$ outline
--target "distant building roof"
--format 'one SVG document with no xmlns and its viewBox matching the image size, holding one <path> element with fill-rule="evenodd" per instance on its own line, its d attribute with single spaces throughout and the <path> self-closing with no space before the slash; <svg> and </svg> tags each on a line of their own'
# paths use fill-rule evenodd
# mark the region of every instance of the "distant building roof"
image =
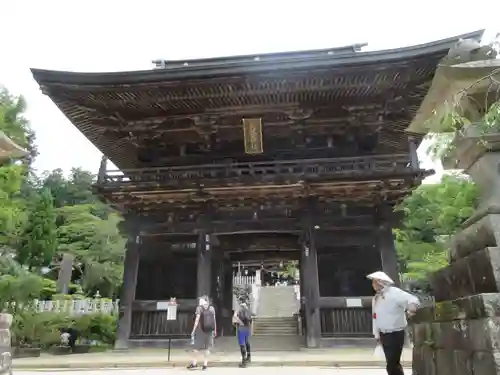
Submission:
<svg viewBox="0 0 500 375">
<path fill-rule="evenodd" d="M 0 160 L 11 158 L 19 158 L 27 155 L 29 153 L 14 142 L 1 131 L 0 132 Z"/>
</svg>

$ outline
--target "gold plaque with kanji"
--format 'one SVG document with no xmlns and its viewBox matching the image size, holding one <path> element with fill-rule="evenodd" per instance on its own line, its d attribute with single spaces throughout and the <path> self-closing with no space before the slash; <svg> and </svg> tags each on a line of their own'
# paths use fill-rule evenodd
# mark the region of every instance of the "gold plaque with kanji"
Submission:
<svg viewBox="0 0 500 375">
<path fill-rule="evenodd" d="M 254 118 L 252 119 L 243 119 L 244 137 L 245 152 L 248 154 L 259 154 L 263 153 L 263 141 L 262 126 L 262 122 L 260 118 Z"/>
</svg>

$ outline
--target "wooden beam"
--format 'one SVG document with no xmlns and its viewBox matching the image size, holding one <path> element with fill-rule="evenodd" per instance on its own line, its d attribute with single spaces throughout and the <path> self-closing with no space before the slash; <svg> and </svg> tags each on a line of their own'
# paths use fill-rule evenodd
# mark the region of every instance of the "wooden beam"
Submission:
<svg viewBox="0 0 500 375">
<path fill-rule="evenodd" d="M 211 233 L 228 234 L 242 232 L 293 232 L 302 230 L 300 221 L 294 218 L 278 217 L 273 218 L 264 218 L 252 220 L 230 220 L 212 221 L 207 224 L 206 229 Z M 369 229 L 374 226 L 374 218 L 369 216 L 361 217 L 332 217 L 325 215 L 323 216 L 314 218 L 314 224 L 323 230 Z M 197 221 L 189 222 L 177 222 L 156 224 L 152 222 L 143 233 L 144 236 L 150 236 L 179 233 L 196 233 L 199 228 Z"/>
</svg>

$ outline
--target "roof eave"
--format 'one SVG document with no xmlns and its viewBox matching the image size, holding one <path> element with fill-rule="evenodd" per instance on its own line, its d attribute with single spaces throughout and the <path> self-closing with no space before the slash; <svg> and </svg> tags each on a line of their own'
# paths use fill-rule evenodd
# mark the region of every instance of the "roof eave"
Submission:
<svg viewBox="0 0 500 375">
<path fill-rule="evenodd" d="M 263 61 L 237 62 L 230 64 L 191 67 L 188 65 L 178 69 L 156 69 L 130 72 L 82 73 L 35 69 L 31 70 L 36 81 L 41 85 L 50 84 L 58 84 L 88 86 L 113 86 L 150 83 L 166 81 L 202 79 L 208 77 L 212 78 L 243 74 L 271 73 L 277 71 L 298 69 L 335 68 L 346 66 L 374 64 L 380 65 L 428 56 L 448 50 L 455 43 L 461 39 L 473 39 L 480 40 L 485 30 L 477 31 L 441 40 L 419 45 L 388 50 L 364 52 L 350 54 L 330 55 L 325 54 L 315 58 L 282 60 L 278 65 L 275 61 L 267 62 Z"/>
</svg>

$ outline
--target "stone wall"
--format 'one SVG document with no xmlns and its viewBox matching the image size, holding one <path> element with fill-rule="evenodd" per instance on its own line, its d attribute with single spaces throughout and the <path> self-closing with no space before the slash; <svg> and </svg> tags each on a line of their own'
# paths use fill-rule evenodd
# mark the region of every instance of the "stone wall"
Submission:
<svg viewBox="0 0 500 375">
<path fill-rule="evenodd" d="M 11 374 L 11 340 L 10 327 L 12 323 L 12 315 L 8 314 L 0 313 L 0 374 Z"/>
<path fill-rule="evenodd" d="M 413 353 L 413 375 L 440 375 L 444 374 L 457 375 L 490 375 L 500 373 L 500 293 L 475 295 L 450 301 L 438 302 L 435 307 L 427 307 L 419 310 L 413 321 L 414 348 Z"/>
<path fill-rule="evenodd" d="M 454 236 L 450 244 L 450 264 L 433 275 L 431 283 L 436 302 L 435 307 L 427 307 L 419 310 L 413 320 L 413 335 L 414 339 L 413 368 L 413 375 L 500 375 L 500 173 L 500 138 L 497 134 L 484 136 L 480 139 L 466 136 L 456 140 L 458 167 L 463 169 L 473 178 L 481 194 L 481 202 L 476 212 L 464 225 L 463 229 Z"/>
</svg>

